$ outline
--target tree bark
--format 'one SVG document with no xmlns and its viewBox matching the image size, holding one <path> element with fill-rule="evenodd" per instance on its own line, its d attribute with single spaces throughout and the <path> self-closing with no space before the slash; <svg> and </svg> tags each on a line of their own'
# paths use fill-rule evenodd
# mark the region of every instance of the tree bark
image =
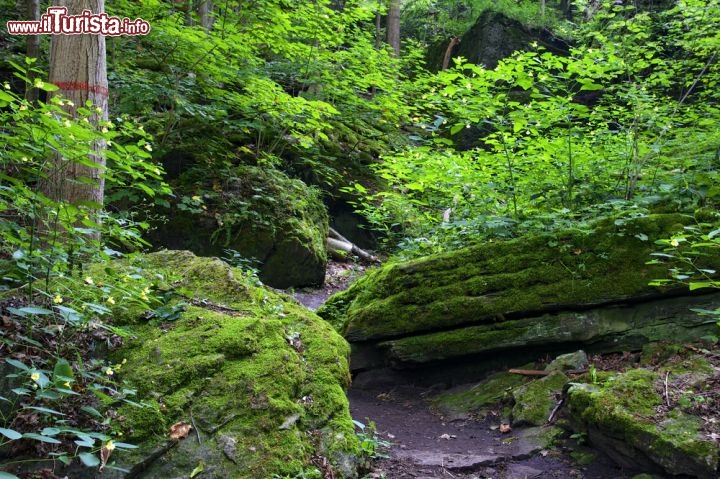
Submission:
<svg viewBox="0 0 720 479">
<path fill-rule="evenodd" d="M 326 240 L 327 247 L 330 254 L 337 259 L 342 260 L 346 260 L 348 254 L 353 254 L 365 261 L 376 263 L 380 263 L 379 259 L 370 253 L 360 248 L 331 227 L 329 230 L 329 236 Z"/>
<path fill-rule="evenodd" d="M 213 10 L 213 4 L 212 0 L 202 0 L 198 7 L 198 12 L 200 19 L 201 24 L 204 29 L 209 33 L 212 27 L 214 20 L 211 14 Z"/>
<path fill-rule="evenodd" d="M 450 41 L 447 48 L 443 59 L 441 71 L 445 71 L 449 66 L 449 64 L 452 57 L 453 51 L 457 45 L 459 45 L 461 41 L 459 37 L 453 36 Z"/>
<path fill-rule="evenodd" d="M 54 35 L 51 41 L 50 66 L 49 81 L 60 88 L 54 93 L 72 102 L 64 105 L 65 110 L 75 117 L 77 107 L 84 107 L 88 100 L 99 110 L 88 119 L 95 124 L 108 118 L 108 86 L 106 68 L 106 49 L 104 36 L 100 35 L 82 34 L 84 35 Z M 103 151 L 106 145 L 104 140 L 97 140 L 93 145 L 94 154 L 89 157 L 96 166 L 90 167 L 58 155 L 55 160 L 47 179 L 42 186 L 43 193 L 51 199 L 72 204 L 89 206 L 93 209 L 99 210 L 103 203 L 104 181 L 103 171 L 105 166 Z M 54 6 L 67 6 L 68 15 L 77 15 L 87 8 L 94 14 L 104 13 L 104 0 L 54 0 Z"/>
<path fill-rule="evenodd" d="M 387 40 L 393 50 L 395 58 L 399 58 L 400 54 L 400 4 L 401 0 L 389 0 L 389 8 L 387 16 Z"/>
</svg>

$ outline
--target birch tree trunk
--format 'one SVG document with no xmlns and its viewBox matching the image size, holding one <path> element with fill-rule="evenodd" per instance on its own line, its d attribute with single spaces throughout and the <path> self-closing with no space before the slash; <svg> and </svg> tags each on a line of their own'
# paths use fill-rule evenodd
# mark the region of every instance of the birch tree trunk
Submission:
<svg viewBox="0 0 720 479">
<path fill-rule="evenodd" d="M 397 59 L 400 55 L 400 4 L 401 0 L 389 0 L 389 7 L 387 17 L 387 40 L 393 49 L 394 55 Z"/>
<path fill-rule="evenodd" d="M 53 35 L 51 42 L 49 81 L 60 88 L 54 93 L 72 101 L 64 106 L 65 110 L 74 116 L 78 107 L 83 107 L 88 99 L 97 111 L 89 120 L 95 124 L 108 118 L 108 86 L 106 68 L 106 55 L 105 38 L 101 35 L 81 34 L 83 35 Z M 76 205 L 88 206 L 93 210 L 98 210 L 102 207 L 104 194 L 104 181 L 103 172 L 105 165 L 103 151 L 106 146 L 105 141 L 98 140 L 93 145 L 93 151 L 97 154 L 91 154 L 90 159 L 96 166 L 85 166 L 70 158 L 56 157 L 47 179 L 42 186 L 43 193 L 51 199 Z M 85 9 L 89 9 L 94 14 L 104 13 L 104 0 L 54 0 L 54 6 L 67 6 L 68 15 L 79 15 Z"/>
</svg>

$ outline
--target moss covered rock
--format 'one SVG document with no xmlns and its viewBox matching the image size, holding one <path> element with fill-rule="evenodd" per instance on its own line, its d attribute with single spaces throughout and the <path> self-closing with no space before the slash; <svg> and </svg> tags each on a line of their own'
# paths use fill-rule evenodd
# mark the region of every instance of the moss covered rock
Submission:
<svg viewBox="0 0 720 479">
<path fill-rule="evenodd" d="M 707 334 L 713 323 L 688 310 L 700 304 L 711 308 L 719 302 L 717 298 L 667 299 L 662 290 L 648 284 L 652 279 L 668 277 L 668 265 L 648 265 L 650 254 L 658 249 L 653 240 L 669 237 L 691 219 L 681 214 L 657 214 L 632 219 L 603 219 L 588 231 L 573 230 L 506 241 L 484 243 L 457 251 L 385 266 L 363 277 L 346 291 L 333 297 L 317 312 L 343 332 L 347 339 L 365 346 L 375 344 L 383 361 L 396 365 L 414 365 L 471 355 L 488 354 L 531 347 L 559 352 L 575 350 L 581 344 L 590 351 L 605 350 L 638 349 L 648 341 L 679 337 L 690 339 Z M 720 266 L 720 256 L 702 258 L 712 267 Z"/>
<path fill-rule="evenodd" d="M 604 451 L 620 464 L 632 469 L 642 469 L 676 475 L 709 479 L 718 477 L 720 461 L 720 447 L 716 441 L 701 432 L 701 418 L 686 413 L 680 408 L 663 408 L 665 401 L 662 393 L 665 379 L 662 372 L 636 368 L 625 373 L 612 375 L 594 383 L 571 383 L 567 391 L 567 413 L 574 428 L 586 434 L 592 445 Z"/>
<path fill-rule="evenodd" d="M 122 365 L 118 376 L 137 390 L 138 399 L 147 407 L 124 405 L 117 412 L 125 437 L 142 447 L 136 452 L 113 455 L 116 465 L 132 471 L 131 476 L 141 478 L 185 478 L 202 462 L 206 478 L 255 478 L 292 475 L 312 469 L 312 457 L 326 457 L 335 465 L 337 476 L 350 477 L 354 475 L 352 458 L 358 447 L 344 390 L 349 384 L 347 343 L 326 323 L 289 299 L 255 286 L 247 276 L 217 259 L 196 257 L 189 252 L 167 251 L 141 257 L 133 262 L 151 277 L 162 277 L 177 294 L 168 306 L 184 307 L 182 315 L 175 321 L 136 322 L 127 326 L 134 337 L 117 352 L 115 360 Z M 194 426 L 189 435 L 175 444 L 168 436 L 171 425 L 182 422 Z M 133 266 L 124 262 L 102 268 L 129 268 Z M 133 316 L 126 311 L 123 317 L 127 323 Z"/>
<path fill-rule="evenodd" d="M 560 371 L 554 371 L 549 375 L 540 379 L 535 380 L 513 390 L 514 405 L 512 411 L 512 420 L 514 426 L 523 425 L 529 425 L 540 426 L 547 423 L 550 414 L 556 405 L 559 396 L 568 380 L 568 377 Z"/>
<path fill-rule="evenodd" d="M 151 237 L 153 244 L 171 249 L 187 249 L 204 256 L 228 256 L 223 250 L 232 250 L 245 259 L 257 260 L 261 278 L 266 284 L 280 288 L 323 284 L 327 259 L 325 243 L 328 232 L 328 216 L 319 191 L 274 169 L 243 165 L 219 172 L 196 169 L 188 170 L 175 180 L 174 189 L 180 200 L 161 213 L 167 216 L 167 222 L 156 225 Z"/>
<path fill-rule="evenodd" d="M 512 390 L 524 384 L 526 380 L 523 376 L 506 372 L 500 372 L 492 375 L 478 383 L 458 387 L 440 394 L 433 399 L 433 407 L 440 411 L 443 415 L 454 417 L 465 417 L 471 415 L 482 414 L 484 409 L 495 406 L 499 403 L 512 397 Z"/>
</svg>

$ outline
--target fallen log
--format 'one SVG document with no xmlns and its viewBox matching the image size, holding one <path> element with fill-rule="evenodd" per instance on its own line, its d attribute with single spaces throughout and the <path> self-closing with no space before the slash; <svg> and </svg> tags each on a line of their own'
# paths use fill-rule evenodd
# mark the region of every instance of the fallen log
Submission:
<svg viewBox="0 0 720 479">
<path fill-rule="evenodd" d="M 338 259 L 346 259 L 348 254 L 356 255 L 363 260 L 368 262 L 379 263 L 379 259 L 370 253 L 360 248 L 342 235 L 332 228 L 329 228 L 329 236 L 326 240 L 327 247 L 330 255 Z"/>
</svg>

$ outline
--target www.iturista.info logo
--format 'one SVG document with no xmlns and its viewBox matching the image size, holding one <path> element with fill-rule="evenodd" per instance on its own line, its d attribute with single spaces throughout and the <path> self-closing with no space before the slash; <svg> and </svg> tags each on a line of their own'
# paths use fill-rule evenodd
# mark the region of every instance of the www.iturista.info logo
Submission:
<svg viewBox="0 0 720 479">
<path fill-rule="evenodd" d="M 42 15 L 40 21 L 8 21 L 7 26 L 9 34 L 19 35 L 62 34 L 66 35 L 83 34 L 96 34 L 108 36 L 133 35 L 147 35 L 150 30 L 150 25 L 147 21 L 140 19 L 131 20 L 127 18 L 111 17 L 105 13 L 95 14 L 86 9 L 80 15 L 67 15 L 67 7 L 51 7 L 47 9 L 47 13 Z"/>
</svg>

